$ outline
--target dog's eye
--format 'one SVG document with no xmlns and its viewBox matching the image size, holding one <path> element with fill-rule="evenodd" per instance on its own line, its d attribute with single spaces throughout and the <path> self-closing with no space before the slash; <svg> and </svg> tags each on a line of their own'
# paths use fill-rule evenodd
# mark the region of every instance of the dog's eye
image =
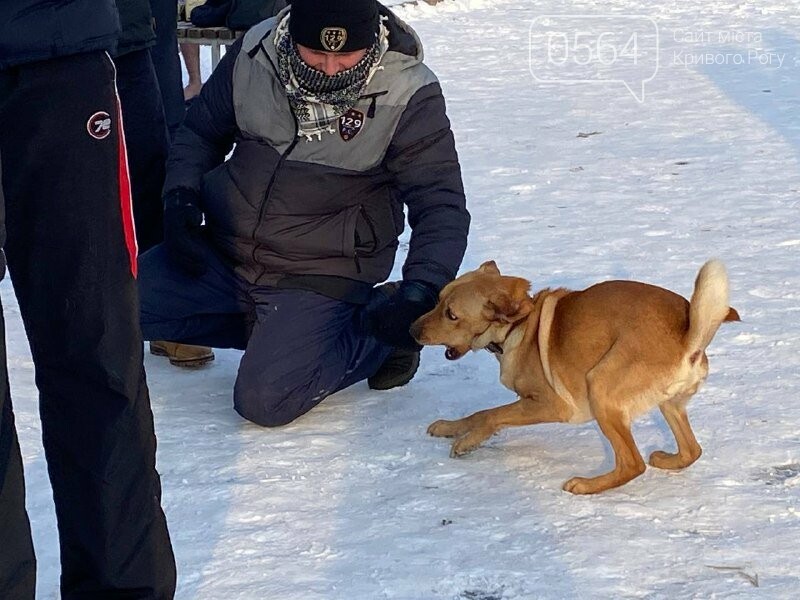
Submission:
<svg viewBox="0 0 800 600">
<path fill-rule="evenodd" d="M 450 308 L 447 308 L 446 313 L 447 318 L 454 321 L 458 319 L 458 317 L 454 314 Z"/>
</svg>

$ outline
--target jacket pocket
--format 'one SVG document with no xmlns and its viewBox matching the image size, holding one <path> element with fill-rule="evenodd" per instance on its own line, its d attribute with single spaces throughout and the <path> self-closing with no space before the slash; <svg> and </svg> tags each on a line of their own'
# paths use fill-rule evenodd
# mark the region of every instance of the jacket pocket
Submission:
<svg viewBox="0 0 800 600">
<path fill-rule="evenodd" d="M 353 245 L 353 256 L 367 255 L 376 252 L 379 248 L 378 237 L 375 224 L 373 220 L 363 206 L 359 205 L 355 223 Z"/>
<path fill-rule="evenodd" d="M 270 214 L 265 217 L 258 240 L 271 251 L 291 259 L 328 258 L 343 257 L 356 258 L 360 254 L 371 252 L 376 244 L 369 225 L 362 215 L 363 210 L 361 206 L 355 205 L 333 213 L 294 215 L 280 215 Z"/>
</svg>

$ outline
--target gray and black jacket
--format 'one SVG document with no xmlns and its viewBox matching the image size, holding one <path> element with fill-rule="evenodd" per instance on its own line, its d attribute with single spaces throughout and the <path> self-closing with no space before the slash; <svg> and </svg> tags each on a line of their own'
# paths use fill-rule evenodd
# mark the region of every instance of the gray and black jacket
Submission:
<svg viewBox="0 0 800 600">
<path fill-rule="evenodd" d="M 355 108 L 362 116 L 362 128 L 347 142 L 339 132 L 309 141 L 297 136 L 297 124 L 277 73 L 274 28 L 284 13 L 257 25 L 229 50 L 193 104 L 174 143 L 169 160 L 165 193 L 181 187 L 199 191 L 213 243 L 242 277 L 254 284 L 313 289 L 338 298 L 362 302 L 373 285 L 386 279 L 392 270 L 399 237 L 404 228 L 404 204 L 412 231 L 403 278 L 423 281 L 440 288 L 454 278 L 465 252 L 469 222 L 457 154 L 440 86 L 434 74 L 422 62 L 422 47 L 415 33 L 390 11 L 381 7 L 389 33 L 389 48 Z M 235 143 L 235 150 L 226 162 L 225 157 Z"/>
</svg>

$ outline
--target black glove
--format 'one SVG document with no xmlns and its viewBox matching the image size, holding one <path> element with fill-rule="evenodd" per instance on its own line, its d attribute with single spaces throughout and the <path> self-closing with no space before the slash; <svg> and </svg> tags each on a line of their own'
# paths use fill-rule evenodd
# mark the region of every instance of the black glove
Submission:
<svg viewBox="0 0 800 600">
<path fill-rule="evenodd" d="M 372 304 L 365 309 L 364 322 L 367 331 L 379 340 L 394 347 L 419 350 L 421 346 L 413 339 L 409 332 L 411 324 L 418 318 L 430 310 L 436 305 L 438 296 L 437 290 L 430 284 L 414 280 L 401 282 L 394 293 L 387 296 L 384 301 Z M 390 289 L 387 285 L 386 290 Z"/>
<path fill-rule="evenodd" d="M 203 218 L 203 214 L 199 207 L 199 194 L 195 191 L 185 188 L 177 188 L 164 195 L 164 242 L 168 259 L 177 267 L 190 276 L 198 277 L 204 274 L 207 269 L 206 255 L 201 234 L 201 225 Z"/>
</svg>

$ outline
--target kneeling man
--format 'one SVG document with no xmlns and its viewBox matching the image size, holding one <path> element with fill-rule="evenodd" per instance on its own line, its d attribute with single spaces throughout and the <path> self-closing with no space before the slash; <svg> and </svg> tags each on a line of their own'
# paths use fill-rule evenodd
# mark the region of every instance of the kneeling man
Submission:
<svg viewBox="0 0 800 600">
<path fill-rule="evenodd" d="M 294 0 L 289 8 L 253 28 L 229 50 L 190 109 L 171 151 L 165 188 L 165 242 L 142 257 L 140 283 L 144 339 L 171 341 L 155 346 L 177 363 L 210 356 L 187 345 L 245 349 L 234 390 L 234 407 L 244 417 L 263 426 L 283 425 L 308 411 L 327 396 L 365 378 L 373 389 L 387 389 L 408 383 L 419 365 L 419 347 L 407 332 L 412 322 L 435 305 L 439 290 L 457 274 L 466 246 L 469 222 L 457 156 L 440 86 L 434 74 L 423 64 L 421 43 L 412 29 L 375 0 Z M 411 234 L 401 281 L 374 287 L 390 276 L 404 222 L 406 207 Z"/>
</svg>

